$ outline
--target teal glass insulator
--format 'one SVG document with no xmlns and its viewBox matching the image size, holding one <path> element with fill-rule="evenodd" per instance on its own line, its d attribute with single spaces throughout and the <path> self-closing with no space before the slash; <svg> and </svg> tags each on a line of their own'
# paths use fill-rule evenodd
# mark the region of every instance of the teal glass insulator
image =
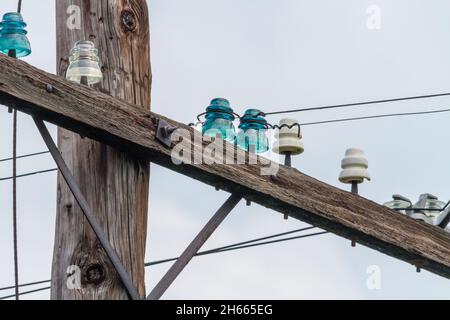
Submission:
<svg viewBox="0 0 450 320">
<path fill-rule="evenodd" d="M 19 58 L 27 56 L 31 53 L 31 48 L 30 43 L 27 37 L 27 32 L 25 28 L 27 25 L 23 20 L 23 16 L 19 13 L 14 12 L 10 13 L 6 13 L 3 17 L 2 22 L 0 22 L 0 52 L 8 55 L 9 54 L 14 53 L 15 57 Z"/>
<path fill-rule="evenodd" d="M 88 85 L 92 85 L 101 82 L 103 77 L 100 67 L 99 62 L 98 50 L 96 48 L 93 42 L 84 40 L 82 41 L 78 41 L 75 45 L 71 50 L 69 60 L 70 63 L 66 73 L 66 79 L 79 83 L 87 84 Z M 84 83 L 83 78 L 86 82 Z"/>
<path fill-rule="evenodd" d="M 223 140 L 230 141 L 234 141 L 235 137 L 235 128 L 233 122 L 235 118 L 233 111 L 228 100 L 221 98 L 216 98 L 211 101 L 210 105 L 206 108 L 205 121 L 202 127 L 202 134 L 211 137 L 217 137 L 218 134 Z"/>
<path fill-rule="evenodd" d="M 236 138 L 236 145 L 240 148 L 246 151 L 253 151 L 256 153 L 262 153 L 268 151 L 269 147 L 269 143 L 267 135 L 267 122 L 263 114 L 260 110 L 256 109 L 247 109 L 244 115 L 241 119 L 239 127 L 239 131 Z"/>
</svg>

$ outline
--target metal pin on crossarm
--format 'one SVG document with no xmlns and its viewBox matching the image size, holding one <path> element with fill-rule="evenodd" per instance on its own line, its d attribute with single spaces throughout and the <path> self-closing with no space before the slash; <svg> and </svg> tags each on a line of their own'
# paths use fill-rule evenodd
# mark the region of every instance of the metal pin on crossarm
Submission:
<svg viewBox="0 0 450 320">
<path fill-rule="evenodd" d="M 292 166 L 292 155 L 298 155 L 304 152 L 304 146 L 301 141 L 302 135 L 301 136 L 300 126 L 296 119 L 286 118 L 281 120 L 278 126 L 274 126 L 278 129 L 275 133 L 275 137 L 277 140 L 274 145 L 273 150 L 276 154 L 284 155 L 284 165 L 288 167 Z M 289 215 L 285 214 L 283 219 L 287 220 Z"/>
<path fill-rule="evenodd" d="M 362 149 L 350 148 L 346 150 L 345 155 L 341 163 L 342 170 L 339 176 L 339 181 L 343 183 L 351 185 L 351 193 L 358 194 L 358 185 L 366 180 L 371 180 L 368 170 L 368 162 Z M 356 239 L 351 237 L 351 246 L 354 247 L 356 246 Z"/>
</svg>

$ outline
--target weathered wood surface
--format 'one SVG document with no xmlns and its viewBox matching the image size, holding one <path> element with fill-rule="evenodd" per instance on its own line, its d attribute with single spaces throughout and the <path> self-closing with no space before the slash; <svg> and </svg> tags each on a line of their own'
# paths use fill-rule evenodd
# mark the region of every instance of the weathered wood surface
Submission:
<svg viewBox="0 0 450 320">
<path fill-rule="evenodd" d="M 155 123 L 157 118 L 163 118 L 173 125 L 193 131 L 185 125 L 144 110 L 125 102 L 82 86 L 70 83 L 58 77 L 48 74 L 20 61 L 16 61 L 4 56 L 0 56 L 0 103 L 7 105 L 16 105 L 21 111 L 31 114 L 36 114 L 53 123 L 116 147 L 129 154 L 133 154 L 209 184 L 234 193 L 242 193 L 244 197 L 262 205 L 350 239 L 443 276 L 450 279 L 450 235 L 439 228 L 416 221 L 366 199 L 323 183 L 296 170 L 281 166 L 275 180 L 267 176 L 260 176 L 260 165 L 217 165 L 193 164 L 175 165 L 171 159 L 171 150 L 165 147 L 155 140 Z M 45 90 L 48 83 L 54 87 L 53 93 L 49 93 Z M 202 146 L 195 144 L 195 151 Z"/>
<path fill-rule="evenodd" d="M 100 222 L 142 297 L 145 297 L 144 274 L 144 264 L 147 224 L 149 175 L 149 162 L 141 161 L 130 155 L 91 139 L 83 138 L 78 134 L 60 127 L 58 131 L 58 144 L 63 156 L 97 218 Z M 144 110 L 150 110 L 151 73 L 149 51 L 149 28 L 146 0 L 99 0 L 95 1 L 75 0 L 56 0 L 57 55 L 58 73 L 63 76 L 68 66 L 68 55 L 75 42 L 81 40 L 92 40 L 99 50 L 100 60 L 104 78 L 102 83 L 94 88 L 134 104 Z M 58 175 L 57 217 L 52 278 L 52 299 L 127 299 L 127 295 L 109 260 L 83 215 L 61 175 Z M 72 290 L 66 287 L 66 272 L 69 265 L 78 265 L 81 270 L 82 290 Z M 81 29 L 75 29 L 77 16 L 73 16 L 69 19 L 68 9 L 70 5 L 79 6 L 81 15 Z M 122 22 L 127 14 L 127 26 Z M 68 20 L 73 23 L 70 29 L 67 25 Z"/>
</svg>

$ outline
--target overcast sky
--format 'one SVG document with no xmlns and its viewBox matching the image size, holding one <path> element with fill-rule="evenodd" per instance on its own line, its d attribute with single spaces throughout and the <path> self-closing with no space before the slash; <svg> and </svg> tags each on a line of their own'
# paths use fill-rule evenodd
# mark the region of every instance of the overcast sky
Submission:
<svg viewBox="0 0 450 320">
<path fill-rule="evenodd" d="M 152 109 L 184 123 L 192 122 L 214 96 L 229 98 L 236 112 L 241 113 L 248 107 L 256 107 L 266 111 L 416 95 L 448 92 L 450 87 L 450 2 L 446 0 L 344 0 L 340 1 L 326 0 L 150 0 L 151 48 L 153 74 Z M 450 298 L 450 282 L 429 272 L 416 273 L 413 266 L 359 245 L 352 249 L 348 241 L 333 235 L 322 235 L 313 238 L 197 258 L 186 269 L 164 296 L 169 299 L 230 299 L 234 298 L 277 299 L 381 299 Z M 337 181 L 342 157 L 347 147 L 360 147 L 366 151 L 373 180 L 359 187 L 363 196 L 380 203 L 390 200 L 392 193 L 400 193 L 414 200 L 422 193 L 433 193 L 446 202 L 450 197 L 450 150 L 447 146 L 449 114 L 442 114 L 303 127 L 304 154 L 293 159 L 293 165 L 305 173 L 337 187 L 349 189 Z M 225 193 L 152 164 L 147 261 L 177 256 L 227 197 Z M 56 172 L 24 178 L 19 181 L 18 193 L 20 280 L 25 282 L 49 279 L 54 237 L 56 193 Z M 254 204 L 248 208 L 241 202 L 204 247 L 211 248 L 270 234 L 299 228 L 306 225 L 292 219 L 284 221 L 282 215 Z M 25 61 L 50 72 L 55 72 L 54 0 L 23 0 L 23 13 L 27 23 L 34 53 Z M 391 112 L 421 111 L 448 107 L 449 97 L 341 110 L 303 113 L 295 115 L 300 122 Z M 0 288 L 14 283 L 12 241 L 11 182 L 0 182 Z M 28 115 L 19 115 L 19 155 L 46 149 Z M 11 117 L 5 108 L 0 108 L 0 159 L 11 155 Z M 19 173 L 56 167 L 49 155 L 19 161 Z M 146 269 L 147 292 L 157 283 L 170 265 L 166 264 Z M 381 290 L 372 290 L 367 287 L 367 268 L 374 265 L 381 269 Z M 367 10 L 372 4 L 381 10 L 381 29 L 370 30 L 367 26 Z M 15 10 L 16 0 L 1 0 L 0 13 Z M 11 175 L 11 163 L 0 163 L 0 178 Z M 49 291 L 23 296 L 23 299 L 49 299 Z M 270 117 L 269 122 L 276 123 L 280 117 Z"/>
</svg>

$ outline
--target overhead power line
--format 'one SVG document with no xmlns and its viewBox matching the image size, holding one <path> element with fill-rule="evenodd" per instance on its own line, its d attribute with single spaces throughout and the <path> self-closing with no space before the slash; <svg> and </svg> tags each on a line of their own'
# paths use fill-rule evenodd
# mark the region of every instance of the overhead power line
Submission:
<svg viewBox="0 0 450 320">
<path fill-rule="evenodd" d="M 44 170 L 31 172 L 15 176 L 18 178 L 21 178 L 33 175 L 41 174 L 51 172 L 59 170 L 56 168 L 52 168 L 54 169 L 50 169 Z M 13 179 L 12 175 L 11 177 L 8 177 L 0 178 L 0 181 L 4 181 Z"/>
<path fill-rule="evenodd" d="M 39 281 L 22 284 L 19 284 L 18 288 L 24 287 L 36 285 L 41 284 L 47 283 L 51 281 L 52 280 L 41 280 L 43 281 Z M 0 291 L 12 289 L 13 289 L 16 287 L 13 285 L 11 286 L 0 288 Z"/>
<path fill-rule="evenodd" d="M 19 268 L 18 245 L 18 239 L 17 216 L 17 125 L 18 127 L 17 111 L 15 108 L 13 111 L 13 140 L 12 144 L 13 146 L 12 181 L 12 191 L 13 223 L 13 242 L 14 264 L 15 292 L 15 299 L 19 301 Z M 20 0 L 19 5 L 20 7 Z"/>
<path fill-rule="evenodd" d="M 450 109 L 440 109 L 438 110 L 425 111 L 411 112 L 399 113 L 385 114 L 365 116 L 348 118 L 336 119 L 320 121 L 306 123 L 300 124 L 303 126 L 317 125 L 322 124 L 342 122 L 361 120 L 392 117 L 409 116 L 419 115 L 432 114 L 443 113 L 450 112 Z"/>
<path fill-rule="evenodd" d="M 199 252 L 194 256 L 200 256 L 217 253 L 224 251 L 228 251 L 232 248 L 239 247 L 248 244 L 253 243 L 264 240 L 275 238 L 282 236 L 300 232 L 310 230 L 316 228 L 312 226 L 308 227 L 277 234 L 272 235 L 247 241 L 237 243 L 208 250 Z M 146 267 L 174 261 L 178 259 L 178 257 L 171 258 L 150 262 L 145 264 Z"/>
<path fill-rule="evenodd" d="M 220 250 L 216 252 L 210 252 L 213 253 L 222 253 L 222 252 L 238 250 L 243 249 L 255 247 L 271 244 L 283 242 L 300 239 L 327 234 L 330 232 L 324 231 L 321 232 L 313 233 L 304 235 L 286 238 L 274 240 L 263 242 L 252 244 L 245 245 L 231 248 Z"/>
<path fill-rule="evenodd" d="M 392 102 L 396 102 L 412 100 L 425 99 L 434 98 L 439 97 L 450 96 L 450 93 L 439 93 L 441 94 L 436 94 L 416 96 L 405 97 L 380 100 L 376 100 L 361 102 L 342 104 L 330 105 L 314 107 L 285 110 L 283 111 L 265 112 L 264 115 L 274 115 L 279 114 L 300 112 L 322 110 L 330 109 L 345 108 L 359 106 L 374 104 L 378 104 Z"/>
<path fill-rule="evenodd" d="M 433 114 L 446 113 L 450 112 L 450 108 L 445 109 L 441 109 L 425 111 L 410 112 L 385 114 L 354 117 L 338 119 L 334 119 L 317 121 L 312 122 L 302 123 L 301 126 L 307 126 L 334 123 L 354 121 L 373 119 L 395 117 L 407 116 L 426 115 Z M 58 168 L 53 168 L 51 169 L 36 171 L 15 176 L 18 178 L 26 177 L 28 176 L 56 171 Z M 44 151 L 22 155 L 17 157 L 17 159 L 31 157 L 44 154 L 49 153 L 49 151 Z M 0 159 L 0 163 L 13 160 L 13 158 L 8 158 Z M 0 181 L 10 180 L 13 179 L 13 176 L 9 177 L 0 178 Z M 267 114 L 273 114 L 272 112 Z M 401 98 L 404 99 L 409 99 L 407 98 Z M 387 100 L 381 100 L 384 101 L 389 101 Z"/>
<path fill-rule="evenodd" d="M 23 292 L 21 292 L 18 294 L 19 296 L 33 293 L 41 291 L 43 291 L 51 289 L 51 287 L 49 286 L 47 287 L 45 287 L 32 290 Z M 13 295 L 11 295 L 0 297 L 0 301 L 1 300 L 12 298 L 16 296 L 14 293 Z"/>
<path fill-rule="evenodd" d="M 42 152 L 31 153 L 15 157 L 18 159 L 32 157 L 49 153 L 49 151 L 40 151 Z M 9 157 L 9 158 L 0 159 L 0 162 L 12 161 L 13 159 L 13 157 Z"/>
<path fill-rule="evenodd" d="M 353 121 L 371 119 L 391 117 L 409 116 L 420 115 L 443 113 L 450 112 L 450 109 L 436 109 L 438 110 L 422 111 L 412 112 L 396 113 L 375 115 L 338 119 L 322 120 L 300 124 L 303 126 L 323 124 L 339 122 Z M 398 101 L 414 99 L 418 99 L 420 97 L 410 97 L 406 98 L 401 98 L 386 100 L 348 104 L 344 104 L 331 106 L 317 107 L 315 108 L 297 109 L 285 111 L 274 112 L 264 113 L 267 115 L 271 115 L 280 113 L 295 112 L 316 110 L 320 110 L 330 108 L 335 108 L 349 106 L 354 106 L 367 104 L 374 103 L 378 103 L 394 101 Z M 17 159 L 32 157 L 49 153 L 48 149 L 47 151 L 36 152 L 17 156 Z M 433 97 L 446 96 L 450 94 L 444 93 L 440 94 L 425 96 L 419 96 L 429 98 Z M 13 157 L 6 158 L 0 159 L 0 163 L 3 162 L 12 161 Z"/>
<path fill-rule="evenodd" d="M 258 242 L 260 241 L 270 239 L 299 232 L 310 230 L 316 228 L 313 226 L 299 229 L 264 237 L 228 245 L 205 251 L 199 253 L 195 256 L 201 256 L 243 249 L 277 243 L 289 241 L 316 236 L 329 233 L 325 231 L 292 237 L 262 242 Z M 166 259 L 145 263 L 144 267 L 147 267 L 174 261 L 179 258 L 169 258 L 171 259 Z M 19 287 L 23 287 L 47 283 L 51 282 L 51 280 L 45 280 L 41 281 L 33 282 L 18 285 Z M 31 293 L 50 289 L 50 287 L 45 287 L 34 290 L 23 292 L 22 291 L 19 295 L 27 294 Z M 16 286 L 9 286 L 7 287 L 0 288 L 0 291 L 11 289 Z M 0 300 L 10 298 L 16 295 L 7 295 L 9 296 L 0 297 Z"/>
</svg>

